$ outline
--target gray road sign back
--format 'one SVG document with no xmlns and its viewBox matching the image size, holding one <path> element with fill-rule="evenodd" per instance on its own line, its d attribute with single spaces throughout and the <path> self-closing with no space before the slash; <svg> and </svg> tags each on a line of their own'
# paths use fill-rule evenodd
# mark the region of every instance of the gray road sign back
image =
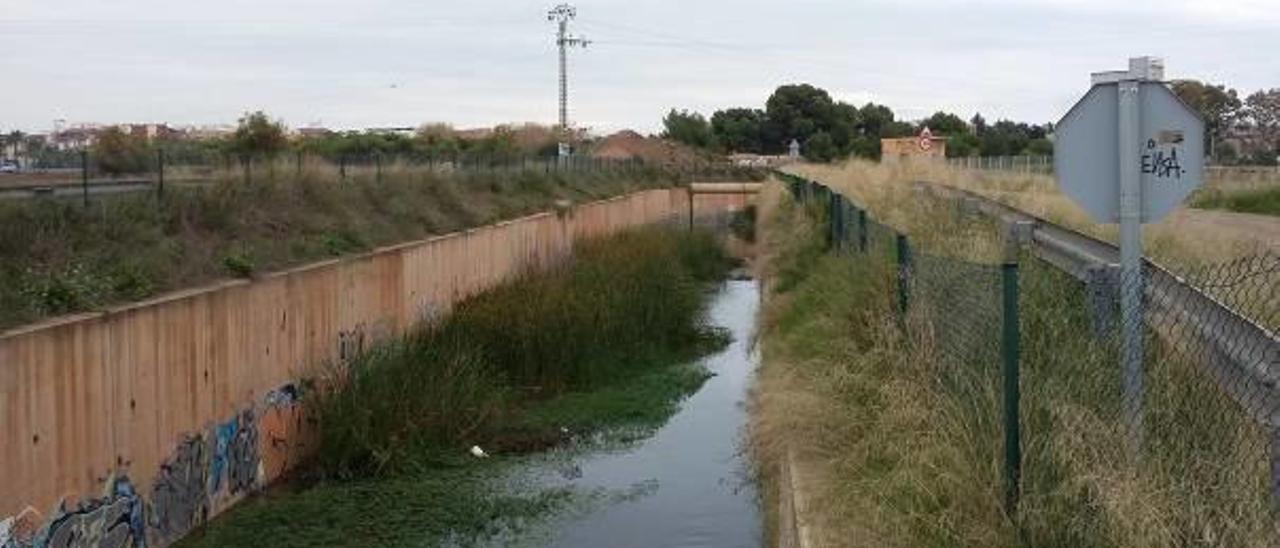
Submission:
<svg viewBox="0 0 1280 548">
<path fill-rule="evenodd" d="M 1060 189 L 1084 209 L 1098 223 L 1115 223 L 1119 221 L 1119 175 L 1118 86 L 1112 83 L 1095 85 L 1062 119 L 1055 129 L 1055 169 Z M 1188 107 L 1161 82 L 1141 82 L 1139 94 L 1141 117 L 1141 165 L 1142 223 L 1157 221 L 1173 209 L 1192 191 L 1200 185 L 1203 171 L 1203 151 L 1204 125 L 1197 113 Z"/>
</svg>

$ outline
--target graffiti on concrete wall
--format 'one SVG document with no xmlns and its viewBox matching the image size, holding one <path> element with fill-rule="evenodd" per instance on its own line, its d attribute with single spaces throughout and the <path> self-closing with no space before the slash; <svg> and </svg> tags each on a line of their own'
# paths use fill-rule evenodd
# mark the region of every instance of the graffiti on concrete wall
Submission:
<svg viewBox="0 0 1280 548">
<path fill-rule="evenodd" d="M 149 522 L 153 529 L 153 534 L 163 541 L 174 540 L 204 522 L 209 514 L 208 474 L 210 453 L 206 439 L 201 435 L 193 435 L 186 438 L 171 457 L 162 465 L 153 485 L 150 505 L 152 509 Z"/>
<path fill-rule="evenodd" d="M 211 493 L 217 493 L 225 487 L 231 494 L 237 494 L 252 487 L 258 476 L 258 435 L 255 414 L 252 409 L 246 409 L 230 420 L 214 427 L 214 450 L 211 467 Z"/>
<path fill-rule="evenodd" d="M 299 402 L 301 394 L 297 385 L 290 383 L 268 393 L 265 399 L 265 405 L 258 421 L 260 440 L 260 455 L 261 475 L 268 478 L 277 477 L 282 474 L 308 450 L 313 440 L 309 434 L 316 429 L 308 427 L 315 421 L 305 413 L 305 409 Z"/>
<path fill-rule="evenodd" d="M 122 476 L 108 481 L 108 490 L 101 498 L 85 500 L 71 510 L 61 506 L 44 527 L 32 539 L 32 546 L 46 548 L 68 548 L 89 546 L 107 548 L 141 547 L 146 545 L 145 535 L 144 504 L 127 478 Z"/>
<path fill-rule="evenodd" d="M 288 384 L 270 392 L 264 400 L 201 432 L 191 434 L 182 439 L 154 477 L 149 498 L 139 494 L 125 475 L 110 478 L 101 497 L 85 499 L 69 507 L 64 500 L 45 520 L 35 509 L 29 509 L 20 515 L 0 520 L 0 548 L 43 548 L 82 547 L 133 548 L 168 545 L 205 522 L 213 511 L 227 500 L 260 487 L 266 478 L 276 477 L 287 469 L 290 458 L 301 450 L 301 439 L 306 438 L 299 389 L 293 384 Z M 268 465 L 273 474 L 264 474 Z"/>
</svg>

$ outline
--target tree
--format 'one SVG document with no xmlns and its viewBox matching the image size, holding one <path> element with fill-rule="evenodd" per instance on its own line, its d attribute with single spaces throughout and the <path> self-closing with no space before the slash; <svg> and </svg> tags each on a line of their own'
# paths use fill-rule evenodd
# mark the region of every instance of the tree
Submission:
<svg viewBox="0 0 1280 548">
<path fill-rule="evenodd" d="M 838 156 L 839 152 L 834 140 L 831 135 L 822 131 L 820 131 L 810 136 L 804 143 L 802 147 L 802 153 L 806 159 L 816 162 L 830 162 Z"/>
<path fill-rule="evenodd" d="M 981 143 L 980 139 L 975 135 L 967 132 L 949 136 L 946 145 L 946 157 L 964 157 L 976 155 L 980 149 Z"/>
<path fill-rule="evenodd" d="M 233 152 L 243 155 L 273 156 L 284 150 L 288 143 L 282 122 L 270 119 L 262 110 L 251 113 L 246 113 L 239 121 L 238 126 L 231 138 L 231 148 Z"/>
<path fill-rule="evenodd" d="M 975 115 L 971 118 L 970 123 L 972 126 L 975 134 L 980 137 L 984 134 L 987 129 L 987 123 L 980 113 L 975 113 Z"/>
<path fill-rule="evenodd" d="M 150 159 L 149 148 L 147 141 L 144 137 L 137 137 L 125 131 L 120 126 L 114 126 L 106 129 L 98 134 L 91 151 L 92 156 L 99 170 L 105 173 L 114 175 L 146 172 L 148 167 Z"/>
<path fill-rule="evenodd" d="M 1250 150 L 1253 161 L 1270 165 L 1276 161 L 1275 157 L 1280 151 L 1280 88 L 1261 90 L 1249 95 L 1245 100 L 1242 112 L 1242 117 L 1253 135 L 1250 144 Z"/>
<path fill-rule="evenodd" d="M 1037 137 L 1028 142 L 1025 149 L 1025 154 L 1036 156 L 1052 156 L 1054 151 L 1053 143 L 1045 137 Z"/>
<path fill-rule="evenodd" d="M 1194 80 L 1176 80 L 1171 83 L 1171 87 L 1181 100 L 1198 112 L 1205 121 L 1205 151 L 1216 154 L 1215 145 L 1223 140 L 1234 127 L 1240 114 L 1242 103 L 1234 89 L 1229 89 L 1222 85 L 1213 85 Z"/>
<path fill-rule="evenodd" d="M 663 120 L 664 130 L 661 137 L 673 140 L 698 148 L 710 148 L 714 143 L 711 126 L 701 114 L 689 111 L 678 111 L 673 108 Z"/>
<path fill-rule="evenodd" d="M 878 139 L 884 137 L 895 121 L 893 111 L 886 106 L 880 105 L 872 103 L 868 103 L 860 109 L 859 114 L 860 125 L 859 129 L 861 134 Z"/>
<path fill-rule="evenodd" d="M 833 141 L 841 156 L 847 155 L 851 152 L 853 141 L 858 135 L 858 126 L 860 122 L 860 113 L 858 108 L 843 102 L 836 102 L 832 109 L 832 115 L 827 132 L 831 134 Z"/>
<path fill-rule="evenodd" d="M 764 132 L 767 121 L 766 112 L 760 109 L 738 108 L 732 108 L 713 112 L 710 123 L 715 140 L 728 151 L 735 152 L 762 153 Z"/>
<path fill-rule="evenodd" d="M 769 121 L 777 127 L 784 140 L 795 139 L 804 144 L 814 133 L 830 131 L 833 127 L 835 118 L 835 105 L 830 96 L 826 91 L 808 84 L 780 85 L 766 101 L 766 111 Z"/>
<path fill-rule="evenodd" d="M 938 111 L 922 122 L 922 127 L 928 127 L 935 135 L 946 136 L 956 136 L 969 133 L 969 128 L 965 121 L 958 116 L 949 113 Z"/>
<path fill-rule="evenodd" d="M 459 152 L 461 147 L 453 128 L 446 124 L 428 124 L 420 127 L 415 134 L 414 140 L 418 149 L 432 158 L 441 158 L 450 157 Z"/>
<path fill-rule="evenodd" d="M 11 157 L 16 159 L 19 155 L 20 150 L 25 140 L 25 134 L 19 130 L 13 130 L 6 136 L 0 135 L 5 140 L 0 145 L 6 145 L 11 148 Z M 2 155 L 4 151 L 5 146 L 0 146 L 0 155 Z"/>
</svg>

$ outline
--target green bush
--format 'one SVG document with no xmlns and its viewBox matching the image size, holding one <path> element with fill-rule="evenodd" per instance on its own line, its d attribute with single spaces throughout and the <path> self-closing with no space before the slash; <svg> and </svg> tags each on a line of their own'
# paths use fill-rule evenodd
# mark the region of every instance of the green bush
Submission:
<svg viewBox="0 0 1280 548">
<path fill-rule="evenodd" d="M 149 170 L 151 158 L 149 144 L 145 138 L 133 136 L 119 127 L 110 127 L 100 133 L 93 146 L 91 153 L 98 170 L 104 173 L 112 175 L 142 173 Z"/>
</svg>

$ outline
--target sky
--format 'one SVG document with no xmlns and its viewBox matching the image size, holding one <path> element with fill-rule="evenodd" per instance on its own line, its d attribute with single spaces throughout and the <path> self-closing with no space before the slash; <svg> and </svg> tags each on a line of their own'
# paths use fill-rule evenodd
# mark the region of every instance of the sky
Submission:
<svg viewBox="0 0 1280 548">
<path fill-rule="evenodd" d="M 887 104 L 903 119 L 919 119 L 939 110 L 1040 123 L 1057 120 L 1088 87 L 1090 72 L 1125 68 L 1129 56 L 1152 55 L 1164 58 L 1167 78 L 1197 78 L 1249 91 L 1280 86 L 1280 0 L 577 0 L 571 31 L 593 42 L 570 52 L 570 119 L 599 134 L 629 127 L 647 133 L 660 131 L 661 117 L 672 107 L 703 112 L 734 106 L 762 107 L 771 90 L 784 83 L 812 83 L 846 102 Z M 463 128 L 514 122 L 555 123 L 557 115 L 557 65 L 554 24 L 545 15 L 557 0 L 197 0 L 0 0 L 0 130 L 47 131 L 58 118 L 73 123 L 168 123 L 174 125 L 232 123 L 246 111 L 263 110 L 290 125 L 346 129 L 444 122 Z"/>
</svg>

